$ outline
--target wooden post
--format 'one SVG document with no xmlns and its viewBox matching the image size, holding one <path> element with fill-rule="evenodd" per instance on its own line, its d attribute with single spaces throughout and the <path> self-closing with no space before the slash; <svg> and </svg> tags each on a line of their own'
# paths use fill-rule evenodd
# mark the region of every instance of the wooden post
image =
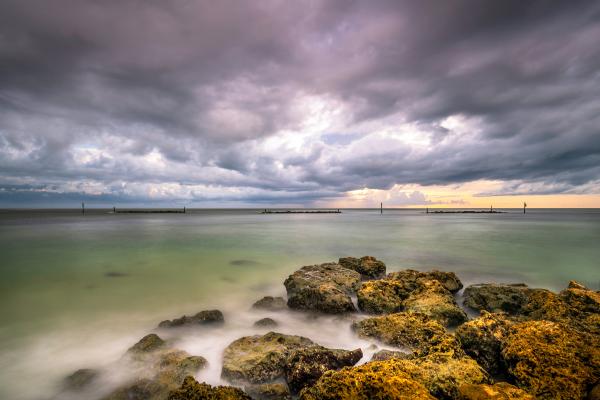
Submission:
<svg viewBox="0 0 600 400">
<path fill-rule="evenodd" d="M 186 213 L 186 208 L 184 205 L 183 209 L 183 213 Z"/>
<path fill-rule="evenodd" d="M 428 210 L 428 206 L 426 209 L 426 213 L 428 214 L 429 213 Z"/>
<path fill-rule="evenodd" d="M 82 202 L 82 214 L 84 214 L 85 213 L 84 202 Z"/>
<path fill-rule="evenodd" d="M 116 213 L 116 208 L 117 207 L 113 206 L 113 213 Z"/>
<path fill-rule="evenodd" d="M 493 210 L 493 207 L 491 204 L 490 209 L 490 214 Z"/>
<path fill-rule="evenodd" d="M 383 211 L 383 208 L 382 203 L 381 201 L 380 208 L 380 212 L 382 215 Z"/>
<path fill-rule="evenodd" d="M 527 205 L 525 201 L 524 204 L 523 210 L 524 214 L 526 213 L 526 209 Z"/>
</svg>

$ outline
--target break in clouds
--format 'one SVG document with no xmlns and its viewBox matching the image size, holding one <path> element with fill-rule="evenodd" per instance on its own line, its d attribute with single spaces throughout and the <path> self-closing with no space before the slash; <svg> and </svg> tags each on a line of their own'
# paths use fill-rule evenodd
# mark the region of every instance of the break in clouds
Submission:
<svg viewBox="0 0 600 400">
<path fill-rule="evenodd" d="M 0 0 L 0 204 L 74 204 L 82 200 L 106 204 L 117 202 L 183 202 L 196 205 L 317 204 L 343 198 L 349 190 L 390 189 L 398 185 L 458 185 L 483 179 L 503 182 L 499 191 L 481 195 L 512 194 L 600 193 L 600 3 L 592 1 L 373 1 L 327 0 L 319 1 L 65 0 L 43 1 Z M 429 200 L 417 191 L 395 195 L 396 204 L 424 204 Z"/>
</svg>

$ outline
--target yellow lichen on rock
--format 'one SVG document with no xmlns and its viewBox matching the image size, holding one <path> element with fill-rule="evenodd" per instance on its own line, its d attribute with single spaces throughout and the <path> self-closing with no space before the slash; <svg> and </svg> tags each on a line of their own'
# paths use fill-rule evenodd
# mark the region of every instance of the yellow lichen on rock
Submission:
<svg viewBox="0 0 600 400">
<path fill-rule="evenodd" d="M 501 382 L 493 385 L 483 384 L 465 384 L 460 386 L 459 389 L 458 400 L 535 400 L 535 397 L 525 391 L 505 382 Z"/>
</svg>

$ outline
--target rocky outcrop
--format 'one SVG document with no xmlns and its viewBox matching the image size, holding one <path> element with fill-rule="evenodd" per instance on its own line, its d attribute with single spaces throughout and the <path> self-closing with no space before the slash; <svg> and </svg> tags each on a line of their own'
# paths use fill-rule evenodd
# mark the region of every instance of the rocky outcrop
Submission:
<svg viewBox="0 0 600 400">
<path fill-rule="evenodd" d="M 288 307 L 296 309 L 317 311 L 327 313 L 339 313 L 356 311 L 355 307 L 350 296 L 356 293 L 360 285 L 360 274 L 355 271 L 345 268 L 335 263 L 306 266 L 295 272 L 284 281 L 288 296 Z"/>
<path fill-rule="evenodd" d="M 263 318 L 261 319 L 256 321 L 253 325 L 254 327 L 265 328 L 270 328 L 275 327 L 279 324 L 276 321 L 270 318 Z"/>
<path fill-rule="evenodd" d="M 160 349 L 166 346 L 166 342 L 159 337 L 158 335 L 154 334 L 148 334 L 141 339 L 134 345 L 128 349 L 127 353 L 131 355 L 137 355 L 149 353 Z"/>
<path fill-rule="evenodd" d="M 358 302 L 358 306 L 361 311 L 371 314 L 387 314 L 402 311 L 403 307 L 403 301 L 409 296 L 410 292 L 400 281 L 386 280 L 374 280 L 363 283 L 357 294 Z"/>
<path fill-rule="evenodd" d="M 477 284 L 468 286 L 464 291 L 464 305 L 478 311 L 484 310 L 490 312 L 503 312 L 511 314 L 517 314 L 521 312 L 523 306 L 527 303 L 529 295 L 532 291 L 528 286 L 522 283 L 510 284 L 497 284 L 490 283 L 486 284 Z"/>
<path fill-rule="evenodd" d="M 193 377 L 189 376 L 185 378 L 185 379 L 180 388 L 172 391 L 168 396 L 168 400 L 252 400 L 252 398 L 238 388 L 225 386 L 211 386 L 205 383 L 198 383 Z"/>
<path fill-rule="evenodd" d="M 363 356 L 361 349 L 357 349 L 352 351 L 344 350 L 330 349 L 319 347 L 308 348 L 294 351 L 288 360 L 285 369 L 286 380 L 292 393 L 298 393 L 302 388 L 313 385 L 327 370 L 337 370 L 343 367 L 355 365 Z"/>
<path fill-rule="evenodd" d="M 379 317 L 373 317 L 357 322 L 352 325 L 353 330 L 362 338 L 372 338 L 388 345 L 407 348 L 413 351 L 415 356 L 423 356 L 431 354 L 437 354 L 452 357 L 463 357 L 464 353 L 459 343 L 453 335 L 447 332 L 442 325 L 423 314 L 402 312 Z"/>
<path fill-rule="evenodd" d="M 292 398 L 289 390 L 287 385 L 283 383 L 267 383 L 265 384 L 253 385 L 245 386 L 244 389 L 246 393 L 250 395 L 253 399 L 258 400 L 291 400 Z"/>
<path fill-rule="evenodd" d="M 444 288 L 452 293 L 458 292 L 463 286 L 462 282 L 458 278 L 453 272 L 447 272 L 435 270 L 424 272 L 408 269 L 400 271 L 394 272 L 387 274 L 386 279 L 398 281 L 402 282 L 406 288 L 412 291 L 417 289 L 421 284 L 418 282 L 430 281 L 434 280 L 439 282 Z"/>
<path fill-rule="evenodd" d="M 185 326 L 210 325 L 218 325 L 224 323 L 224 318 L 222 312 L 218 310 L 206 310 L 198 313 L 192 316 L 184 316 L 171 320 L 166 320 L 159 323 L 159 327 L 164 328 L 168 328 Z"/>
<path fill-rule="evenodd" d="M 252 308 L 257 309 L 271 311 L 281 311 L 287 309 L 287 303 L 283 297 L 278 297 L 266 296 L 261 299 L 257 301 L 253 304 Z"/>
<path fill-rule="evenodd" d="M 524 391 L 506 382 L 500 382 L 493 385 L 483 384 L 465 384 L 459 387 L 458 400 L 535 400 L 535 397 Z"/>
<path fill-rule="evenodd" d="M 466 354 L 473 358 L 487 371 L 493 375 L 501 375 L 506 373 L 506 364 L 501 354 L 503 344 L 510 333 L 513 323 L 505 315 L 499 314 L 493 314 L 483 311 L 481 316 L 465 323 L 458 327 L 455 334 Z"/>
<path fill-rule="evenodd" d="M 578 332 L 562 324 L 548 321 L 529 321 L 517 324 L 513 327 L 513 331 L 507 338 L 502 350 L 502 355 L 507 364 L 509 373 L 513 376 L 518 386 L 541 399 L 584 399 L 589 389 L 600 378 L 600 338 L 596 335 Z"/>
<path fill-rule="evenodd" d="M 466 321 L 467 317 L 464 311 L 457 304 L 451 292 L 444 287 L 438 280 L 429 280 L 425 281 L 419 280 L 421 286 L 410 295 L 403 303 L 405 311 L 422 313 L 427 315 L 436 320 L 445 326 L 456 326 Z"/>
<path fill-rule="evenodd" d="M 370 361 L 381 361 L 393 359 L 407 359 L 411 358 L 411 354 L 406 352 L 389 350 L 383 349 L 373 354 Z"/>
<path fill-rule="evenodd" d="M 378 260 L 374 257 L 369 256 L 365 256 L 360 258 L 348 257 L 340 258 L 338 262 L 342 267 L 350 269 L 360 273 L 363 279 L 377 279 L 383 277 L 386 272 L 386 266 L 383 262 Z"/>
</svg>

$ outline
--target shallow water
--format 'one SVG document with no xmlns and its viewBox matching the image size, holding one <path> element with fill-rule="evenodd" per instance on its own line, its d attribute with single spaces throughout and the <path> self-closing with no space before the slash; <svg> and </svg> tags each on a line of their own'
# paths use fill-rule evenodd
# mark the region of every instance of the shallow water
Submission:
<svg viewBox="0 0 600 400">
<path fill-rule="evenodd" d="M 250 304 L 265 295 L 284 295 L 283 279 L 302 265 L 331 261 L 343 256 L 373 255 L 387 263 L 389 271 L 407 268 L 426 270 L 432 268 L 455 271 L 465 284 L 487 281 L 525 282 L 533 286 L 559 290 L 574 278 L 597 290 L 600 282 L 600 210 L 529 210 L 525 216 L 517 209 L 505 214 L 464 214 L 428 215 L 419 210 L 365 210 L 346 210 L 341 214 L 260 215 L 256 210 L 192 210 L 185 214 L 111 214 L 101 210 L 91 210 L 83 216 L 76 211 L 0 211 L 0 320 L 0 399 L 41 399 L 57 391 L 62 377 L 78 368 L 108 365 L 141 337 L 153 330 L 160 321 L 210 308 L 223 309 L 227 323 L 221 328 L 171 333 L 179 348 L 208 359 L 211 366 L 198 377 L 211 383 L 219 383 L 220 354 L 227 344 L 243 335 L 267 332 L 251 327 L 254 321 L 269 314 L 249 311 Z M 304 335 L 325 346 L 367 349 L 368 343 L 354 338 L 346 322 L 336 318 L 307 319 L 300 313 L 282 313 L 274 316 L 281 324 L 277 331 Z"/>
</svg>

